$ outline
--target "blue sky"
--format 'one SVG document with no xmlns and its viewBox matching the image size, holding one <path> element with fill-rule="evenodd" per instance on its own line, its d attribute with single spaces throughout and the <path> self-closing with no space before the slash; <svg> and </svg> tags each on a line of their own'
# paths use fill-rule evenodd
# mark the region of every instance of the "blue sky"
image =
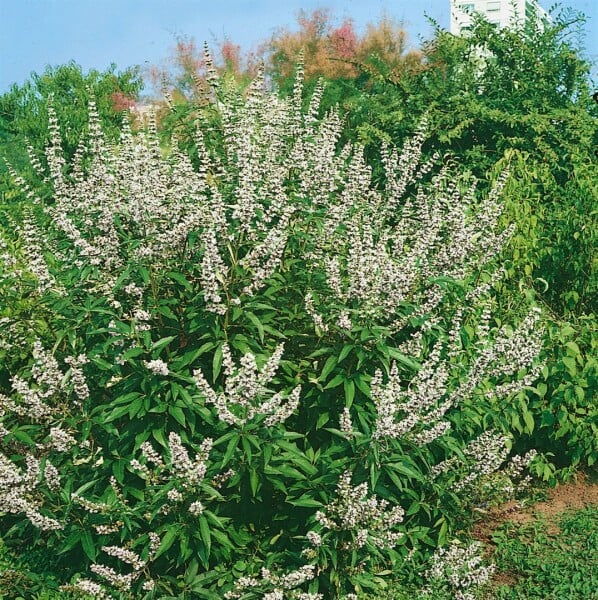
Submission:
<svg viewBox="0 0 598 600">
<path fill-rule="evenodd" d="M 0 0 L 0 93 L 7 91 L 12 83 L 23 83 L 33 71 L 42 72 L 47 64 L 58 65 L 73 60 L 87 70 L 94 67 L 102 71 L 114 62 L 121 69 L 138 64 L 142 66 L 161 63 L 168 57 L 177 36 L 191 36 L 199 43 L 228 39 L 249 49 L 268 39 L 279 26 L 294 28 L 297 13 L 302 8 L 309 11 L 319 7 L 329 8 L 339 21 L 347 17 L 352 17 L 358 30 L 384 13 L 404 22 L 413 45 L 417 47 L 419 38 L 429 36 L 431 31 L 425 17 L 426 13 L 448 29 L 449 17 L 449 0 Z M 584 38 L 587 56 L 598 64 L 598 0 L 568 0 L 562 4 L 584 12 L 588 17 Z M 552 0 L 539 0 L 547 10 L 552 6 Z"/>
</svg>

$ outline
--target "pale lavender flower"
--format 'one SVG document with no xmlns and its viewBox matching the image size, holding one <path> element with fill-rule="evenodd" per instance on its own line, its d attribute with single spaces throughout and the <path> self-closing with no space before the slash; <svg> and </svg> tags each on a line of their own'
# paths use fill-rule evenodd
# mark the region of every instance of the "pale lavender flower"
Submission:
<svg viewBox="0 0 598 600">
<path fill-rule="evenodd" d="M 159 359 L 156 359 L 148 361 L 144 361 L 144 364 L 148 370 L 157 375 L 161 375 L 166 376 L 169 374 L 169 369 L 167 364 L 163 360 Z"/>
</svg>

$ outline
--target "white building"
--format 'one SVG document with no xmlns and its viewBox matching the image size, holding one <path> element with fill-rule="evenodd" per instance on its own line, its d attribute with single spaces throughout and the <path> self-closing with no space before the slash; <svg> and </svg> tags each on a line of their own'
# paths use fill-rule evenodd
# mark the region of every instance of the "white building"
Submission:
<svg viewBox="0 0 598 600">
<path fill-rule="evenodd" d="M 506 27 L 515 25 L 519 26 L 534 23 L 541 26 L 550 21 L 550 15 L 538 4 L 537 0 L 450 0 L 451 9 L 450 32 L 459 36 L 471 26 L 473 13 L 480 13 L 490 22 L 502 27 Z"/>
</svg>

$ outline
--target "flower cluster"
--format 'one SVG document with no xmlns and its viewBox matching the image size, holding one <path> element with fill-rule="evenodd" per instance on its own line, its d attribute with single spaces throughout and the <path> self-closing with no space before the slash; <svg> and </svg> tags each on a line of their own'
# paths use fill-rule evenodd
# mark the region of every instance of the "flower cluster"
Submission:
<svg viewBox="0 0 598 600">
<path fill-rule="evenodd" d="M 418 445 L 429 443 L 448 431 L 450 424 L 441 419 L 452 405 L 452 401 L 447 396 L 448 371 L 445 363 L 440 357 L 440 349 L 437 345 L 406 388 L 402 385 L 397 364 L 393 362 L 387 383 L 383 384 L 381 370 L 377 370 L 371 382 L 371 393 L 377 409 L 376 426 L 374 438 L 378 439 L 386 437 L 395 438 L 409 437 Z"/>
<path fill-rule="evenodd" d="M 74 392 L 79 402 L 83 402 L 89 398 L 90 392 L 86 379 L 81 367 L 89 362 L 89 358 L 82 354 L 77 357 L 66 357 L 64 362 L 70 366 L 70 377 Z"/>
<path fill-rule="evenodd" d="M 143 559 L 135 552 L 126 547 L 118 546 L 102 546 L 102 552 L 120 561 L 132 569 L 125 573 L 118 572 L 115 568 L 99 563 L 92 563 L 89 570 L 103 580 L 103 585 L 87 578 L 80 578 L 72 585 L 61 586 L 64 591 L 77 591 L 93 595 L 94 598 L 107 599 L 112 598 L 105 586 L 121 593 L 130 592 L 134 582 L 142 580 L 141 588 L 146 591 L 154 590 L 155 582 L 149 575 L 147 568 L 154 558 L 160 543 L 159 536 L 151 531 L 149 537 L 149 546 L 147 552 L 147 558 Z"/>
<path fill-rule="evenodd" d="M 154 359 L 156 360 L 145 361 L 144 363 L 147 369 L 156 375 L 160 375 L 167 376 L 169 373 L 168 365 L 160 359 Z"/>
<path fill-rule="evenodd" d="M 17 466 L 6 456 L 0 452 L 0 512 L 12 514 L 23 514 L 34 526 L 47 531 L 63 529 L 63 525 L 57 520 L 42 513 L 43 496 L 40 488 L 45 480 L 48 487 L 55 489 L 60 486 L 56 471 L 48 462 L 49 467 L 43 468 L 39 460 L 31 455 L 27 455 L 25 469 L 21 469 Z"/>
<path fill-rule="evenodd" d="M 477 481 L 498 471 L 506 460 L 510 450 L 510 438 L 493 430 L 488 430 L 469 442 L 463 450 L 463 459 L 455 455 L 433 466 L 430 471 L 430 475 L 434 478 L 449 471 L 463 473 L 465 474 L 452 485 L 454 491 L 461 492 L 466 489 L 471 490 Z"/>
<path fill-rule="evenodd" d="M 166 462 L 155 449 L 148 442 L 144 442 L 141 446 L 142 461 L 135 459 L 131 460 L 130 465 L 134 472 L 153 485 L 160 485 L 166 492 L 161 510 L 161 514 L 167 514 L 177 507 L 182 507 L 184 502 L 189 513 L 194 516 L 200 515 L 205 507 L 197 497 L 200 485 L 204 479 L 208 468 L 207 462 L 212 446 L 212 440 L 208 438 L 204 439 L 199 448 L 194 459 L 190 457 L 178 434 L 171 432 L 168 437 L 169 457 Z"/>
<path fill-rule="evenodd" d="M 207 470 L 207 459 L 212 446 L 212 440 L 208 437 L 202 442 L 194 460 L 191 460 L 187 451 L 181 442 L 180 436 L 172 431 L 169 435 L 170 458 L 172 471 L 180 481 L 182 486 L 187 489 L 191 489 L 196 488 L 203 479 Z"/>
<path fill-rule="evenodd" d="M 243 597 L 249 592 L 254 591 L 262 593 L 260 597 L 264 600 L 323 600 L 323 594 L 303 592 L 297 589 L 306 582 L 312 580 L 315 576 L 315 567 L 311 565 L 305 565 L 297 570 L 282 574 L 275 573 L 265 567 L 261 568 L 260 577 L 241 577 L 235 583 L 234 589 L 224 593 L 225 600 L 232 600 Z M 271 590 L 264 593 L 266 589 Z"/>
<path fill-rule="evenodd" d="M 473 600 L 476 596 L 472 593 L 477 588 L 482 586 L 488 582 L 495 569 L 495 565 L 483 566 L 480 553 L 481 544 L 476 542 L 464 547 L 456 541 L 447 548 L 440 548 L 431 558 L 432 566 L 426 572 L 426 577 L 439 585 L 446 585 L 456 600 Z"/>
<path fill-rule="evenodd" d="M 433 311 L 445 298 L 445 291 L 434 282 L 439 277 L 461 281 L 476 273 L 500 253 L 513 230 L 496 231 L 503 204 L 498 200 L 507 178 L 507 173 L 503 173 L 485 199 L 477 204 L 475 200 L 475 182 L 462 194 L 449 168 L 443 168 L 427 187 L 421 187 L 415 197 L 403 197 L 408 186 L 421 181 L 430 171 L 438 155 L 417 169 L 427 126 L 423 123 L 417 135 L 405 145 L 402 152 L 383 149 L 382 157 L 386 178 L 386 189 L 382 192 L 372 189 L 370 184 L 371 174 L 358 149 L 343 161 L 328 163 L 330 180 L 343 178 L 344 189 L 325 188 L 323 225 L 313 242 L 314 248 L 310 255 L 313 271 L 324 270 L 331 295 L 326 308 L 331 320 L 344 329 L 351 329 L 347 308 L 351 307 L 358 320 L 374 320 L 401 324 L 401 309 L 408 303 L 419 305 L 420 314 Z M 325 332 L 329 322 L 306 303 L 306 309 L 312 316 L 320 331 Z"/>
<path fill-rule="evenodd" d="M 11 380 L 13 395 L 9 397 L 0 393 L 0 409 L 22 417 L 26 417 L 38 423 L 45 422 L 51 415 L 59 415 L 67 409 L 64 402 L 64 397 L 70 390 L 66 383 L 67 379 L 61 369 L 55 357 L 43 347 L 40 341 L 35 340 L 31 349 L 33 363 L 27 377 L 18 375 L 14 375 Z M 70 378 L 74 395 L 72 401 L 74 405 L 78 405 L 89 396 L 89 389 L 84 375 L 80 367 L 88 361 L 84 354 L 77 357 L 65 357 L 65 363 L 70 366 Z"/>
<path fill-rule="evenodd" d="M 38 293 L 43 294 L 46 290 L 58 287 L 52 274 L 51 274 L 44 256 L 43 237 L 30 211 L 26 212 L 23 224 L 19 229 L 26 266 L 30 272 L 34 275 L 38 283 Z"/>
<path fill-rule="evenodd" d="M 491 380 L 496 384 L 487 392 L 487 396 L 502 399 L 510 397 L 533 383 L 537 378 L 543 365 L 536 363 L 542 346 L 543 329 L 539 327 L 540 313 L 539 308 L 532 308 L 528 314 L 513 332 L 507 327 L 502 327 L 493 340 L 489 334 L 485 338 L 479 338 L 478 344 L 482 348 L 476 359 L 471 365 L 466 379 L 459 390 L 454 394 L 457 401 L 473 396 L 478 386 L 486 380 Z M 525 376 L 517 376 L 521 372 L 525 372 Z"/>
<path fill-rule="evenodd" d="M 254 355 L 248 352 L 240 359 L 239 366 L 235 365 L 230 349 L 226 343 L 222 347 L 223 365 L 226 379 L 223 392 L 217 392 L 210 386 L 200 370 L 193 372 L 196 384 L 208 403 L 213 405 L 216 409 L 219 419 L 228 424 L 241 427 L 258 416 L 265 416 L 264 423 L 267 427 L 283 422 L 298 408 L 301 387 L 297 386 L 292 390 L 283 404 L 284 396 L 282 392 L 271 394 L 266 387 L 275 377 L 284 349 L 282 343 L 260 369 Z M 266 395 L 267 399 L 262 400 Z"/>
<path fill-rule="evenodd" d="M 351 485 L 352 474 L 347 470 L 341 477 L 337 485 L 337 498 L 325 507 L 325 511 L 318 511 L 315 516 L 316 520 L 324 530 L 340 532 L 350 532 L 350 540 L 344 542 L 344 550 L 355 550 L 363 547 L 368 543 L 381 548 L 393 548 L 404 534 L 395 530 L 396 526 L 403 521 L 404 511 L 399 505 L 389 509 L 389 502 L 370 495 L 367 482 L 355 486 Z M 307 535 L 309 540 L 315 547 L 321 545 L 322 541 L 317 533 L 313 532 Z"/>
<path fill-rule="evenodd" d="M 493 475 L 484 477 L 477 486 L 476 493 L 484 503 L 496 497 L 500 502 L 506 499 L 513 498 L 522 493 L 528 488 L 532 480 L 529 472 L 524 476 L 524 471 L 529 468 L 531 463 L 537 454 L 537 450 L 533 449 L 523 455 L 515 455 Z"/>
</svg>

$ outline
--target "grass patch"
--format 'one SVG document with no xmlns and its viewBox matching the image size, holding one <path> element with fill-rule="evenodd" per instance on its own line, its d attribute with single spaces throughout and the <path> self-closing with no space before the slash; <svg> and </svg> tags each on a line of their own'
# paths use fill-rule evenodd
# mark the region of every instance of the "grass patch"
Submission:
<svg viewBox="0 0 598 600">
<path fill-rule="evenodd" d="M 549 521 L 544 517 L 530 523 L 520 524 L 506 522 L 490 536 L 496 546 L 493 559 L 498 567 L 492 597 L 498 600 L 517 599 L 585 599 L 589 600 L 598 598 L 598 523 L 598 507 L 593 506 L 573 512 L 567 512 L 555 521 Z"/>
</svg>

